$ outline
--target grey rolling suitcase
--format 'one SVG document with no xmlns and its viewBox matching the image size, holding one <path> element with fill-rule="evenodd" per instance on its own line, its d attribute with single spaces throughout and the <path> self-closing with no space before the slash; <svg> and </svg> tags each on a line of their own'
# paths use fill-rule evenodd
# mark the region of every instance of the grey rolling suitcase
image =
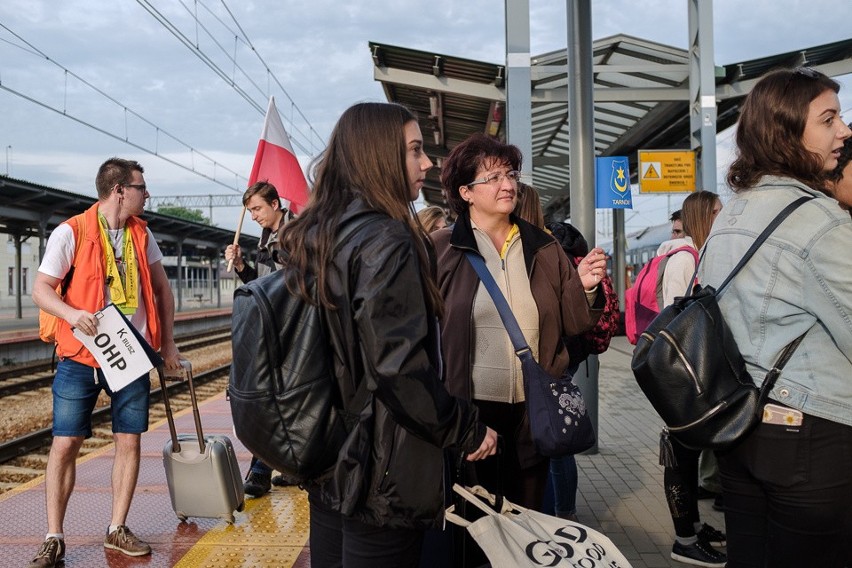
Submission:
<svg viewBox="0 0 852 568">
<path fill-rule="evenodd" d="M 243 483 L 232 442 L 227 436 L 217 435 L 204 436 L 192 378 L 191 365 L 184 361 L 196 429 L 196 434 L 177 434 L 166 387 L 165 375 L 162 365 L 157 368 L 162 390 L 171 438 L 163 448 L 163 460 L 173 508 L 180 522 L 190 517 L 222 518 L 230 523 L 234 523 L 234 511 L 242 511 L 244 503 Z"/>
</svg>

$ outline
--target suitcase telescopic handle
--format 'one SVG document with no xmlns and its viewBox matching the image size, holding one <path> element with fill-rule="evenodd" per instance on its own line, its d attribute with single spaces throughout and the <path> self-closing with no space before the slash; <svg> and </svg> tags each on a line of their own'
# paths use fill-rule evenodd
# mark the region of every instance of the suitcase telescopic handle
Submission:
<svg viewBox="0 0 852 568">
<path fill-rule="evenodd" d="M 201 421 L 194 384 L 191 364 L 188 360 L 182 359 L 181 363 L 185 370 L 188 383 L 194 419 L 199 447 L 199 451 L 202 455 L 205 451 L 205 443 Z"/>
<path fill-rule="evenodd" d="M 189 388 L 192 407 L 200 453 L 204 454 L 206 445 L 204 440 L 200 417 L 193 380 L 191 362 L 182 358 L 181 363 Z M 165 371 L 162 365 L 157 367 L 157 372 L 159 377 L 170 434 L 172 442 L 172 452 L 175 453 L 182 451 L 179 443 L 173 414 L 170 404 L 167 387 L 165 379 Z"/>
<path fill-rule="evenodd" d="M 180 445 L 177 436 L 175 424 L 171 408 L 168 394 L 164 368 L 162 365 L 158 365 L 156 368 L 161 388 L 167 420 L 169 428 L 172 444 L 172 452 L 180 452 Z"/>
</svg>

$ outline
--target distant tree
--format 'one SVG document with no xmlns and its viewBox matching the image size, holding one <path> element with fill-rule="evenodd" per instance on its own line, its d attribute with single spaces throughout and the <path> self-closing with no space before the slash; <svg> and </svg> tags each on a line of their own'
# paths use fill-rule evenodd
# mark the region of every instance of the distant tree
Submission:
<svg viewBox="0 0 852 568">
<path fill-rule="evenodd" d="M 212 221 L 203 215 L 201 210 L 187 208 L 182 206 L 168 205 L 162 205 L 157 208 L 157 213 L 180 218 L 191 221 L 210 225 Z"/>
</svg>

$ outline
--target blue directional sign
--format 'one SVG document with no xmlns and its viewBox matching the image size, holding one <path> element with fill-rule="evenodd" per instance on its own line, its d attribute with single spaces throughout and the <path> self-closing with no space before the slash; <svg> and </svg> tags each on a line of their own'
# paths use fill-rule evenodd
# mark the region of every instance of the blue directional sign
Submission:
<svg viewBox="0 0 852 568">
<path fill-rule="evenodd" d="M 612 156 L 608 157 L 596 157 L 595 189 L 596 208 L 607 209 L 632 209 L 632 200 L 628 159 L 624 156 Z"/>
</svg>

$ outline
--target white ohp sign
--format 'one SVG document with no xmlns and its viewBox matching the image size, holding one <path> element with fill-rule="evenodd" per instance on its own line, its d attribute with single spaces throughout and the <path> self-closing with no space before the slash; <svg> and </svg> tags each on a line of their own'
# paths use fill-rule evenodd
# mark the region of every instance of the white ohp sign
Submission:
<svg viewBox="0 0 852 568">
<path fill-rule="evenodd" d="M 99 320 L 97 332 L 94 336 L 88 336 L 73 328 L 73 334 L 92 354 L 99 364 L 111 390 L 116 392 L 150 371 L 154 366 L 141 342 L 139 334 L 134 332 L 130 323 L 113 303 L 102 310 L 94 314 Z"/>
</svg>

